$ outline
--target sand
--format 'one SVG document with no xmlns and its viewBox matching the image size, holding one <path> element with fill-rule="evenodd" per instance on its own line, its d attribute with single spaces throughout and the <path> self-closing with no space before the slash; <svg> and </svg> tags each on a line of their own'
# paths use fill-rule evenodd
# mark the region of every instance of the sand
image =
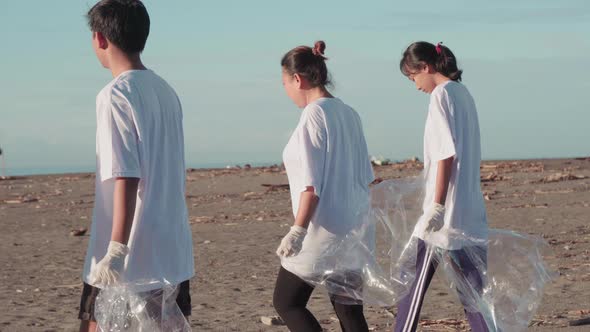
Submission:
<svg viewBox="0 0 590 332">
<path fill-rule="evenodd" d="M 279 167 L 264 168 L 211 170 L 192 170 L 188 172 L 187 200 L 193 234 L 197 274 L 191 285 L 194 313 L 189 319 L 194 331 L 288 331 L 285 326 L 267 326 L 261 323 L 260 316 L 273 316 L 272 295 L 279 262 L 274 253 L 279 242 L 292 222 L 288 190 L 282 187 L 267 187 L 262 184 L 287 184 L 287 177 Z M 82 228 L 89 228 L 93 204 L 94 174 L 70 174 L 10 178 L 0 180 L 0 323 L 0 331 L 76 331 L 78 327 L 77 315 L 81 286 L 81 272 L 89 234 L 74 236 Z M 569 321 L 590 316 L 590 173 L 590 158 L 558 160 L 504 161 L 485 162 L 482 167 L 482 187 L 486 195 L 489 220 L 492 228 L 509 229 L 541 236 L 551 244 L 552 254 L 546 259 L 561 275 L 546 288 L 544 300 L 531 325 L 529 331 L 589 331 L 590 326 L 568 327 Z M 437 274 L 427 294 L 419 328 L 423 331 L 469 331 L 458 300 Z M 310 301 L 310 308 L 328 332 L 341 330 L 324 291 L 317 289 Z M 391 331 L 395 310 L 368 306 L 365 311 L 372 331 Z M 413 162 L 375 167 L 377 176 L 386 179 L 417 175 L 422 165 Z"/>
</svg>

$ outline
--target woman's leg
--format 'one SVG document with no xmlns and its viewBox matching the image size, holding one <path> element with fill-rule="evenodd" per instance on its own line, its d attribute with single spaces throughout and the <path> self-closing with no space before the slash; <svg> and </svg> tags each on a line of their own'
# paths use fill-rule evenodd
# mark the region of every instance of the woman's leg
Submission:
<svg viewBox="0 0 590 332">
<path fill-rule="evenodd" d="M 273 304 L 276 311 L 286 324 L 290 331 L 295 332 L 321 332 L 322 329 L 319 323 L 306 307 L 308 301 L 314 289 L 313 287 L 297 276 L 281 267 L 277 279 L 273 299 Z"/>
<path fill-rule="evenodd" d="M 409 293 L 398 305 L 398 309 L 394 331 L 397 332 L 412 332 L 416 331 L 424 296 L 429 285 L 436 270 L 437 265 L 435 260 L 433 260 L 434 252 L 434 248 L 426 245 L 424 241 L 418 239 L 418 250 L 416 264 L 416 276 Z"/>
<path fill-rule="evenodd" d="M 365 318 L 362 304 L 344 304 L 340 303 L 335 299 L 331 296 L 331 301 L 340 322 L 340 325 L 343 332 L 368 332 L 368 325 Z"/>
<path fill-rule="evenodd" d="M 364 314 L 362 301 L 347 296 L 330 294 L 330 299 L 339 320 L 341 328 L 343 332 L 368 332 L 368 326 Z M 336 287 L 333 289 L 344 289 L 346 293 L 351 291 L 357 294 L 362 294 L 363 282 L 363 278 L 361 273 L 357 271 L 349 271 L 341 277 L 331 278 L 330 281 Z"/>
</svg>

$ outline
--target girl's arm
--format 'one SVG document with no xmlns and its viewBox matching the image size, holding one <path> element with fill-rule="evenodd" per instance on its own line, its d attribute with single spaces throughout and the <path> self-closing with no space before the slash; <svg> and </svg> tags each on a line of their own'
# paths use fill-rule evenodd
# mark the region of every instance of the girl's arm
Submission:
<svg viewBox="0 0 590 332">
<path fill-rule="evenodd" d="M 444 206 L 445 204 L 448 188 L 450 180 L 453 161 L 454 157 L 451 157 L 446 159 L 438 161 L 437 174 L 436 180 L 435 195 L 435 199 L 434 203 L 437 203 Z"/>
</svg>

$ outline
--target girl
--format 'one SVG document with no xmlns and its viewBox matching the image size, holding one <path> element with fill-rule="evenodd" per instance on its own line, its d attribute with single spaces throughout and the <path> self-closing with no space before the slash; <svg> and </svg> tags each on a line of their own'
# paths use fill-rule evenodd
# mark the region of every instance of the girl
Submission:
<svg viewBox="0 0 590 332">
<path fill-rule="evenodd" d="M 319 40 L 314 47 L 299 46 L 285 54 L 281 62 L 283 84 L 287 94 L 297 106 L 303 109 L 299 122 L 283 152 L 283 158 L 289 181 L 295 222 L 288 233 L 282 240 L 277 252 L 281 259 L 281 268 L 278 275 L 273 300 L 275 308 L 290 330 L 296 332 L 306 332 L 323 331 L 319 323 L 305 307 L 314 288 L 302 278 L 314 278 L 314 269 L 331 246 L 360 224 L 369 204 L 369 185 L 374 179 L 360 118 L 352 108 L 330 94 L 326 88 L 330 84 L 324 56 L 325 43 Z M 332 294 L 330 297 L 343 331 L 368 331 L 362 304 L 343 304 Z"/>
<path fill-rule="evenodd" d="M 450 260 L 457 271 L 461 284 L 467 284 L 468 288 L 481 293 L 486 263 L 486 249 L 484 244 L 487 239 L 488 229 L 485 207 L 480 187 L 480 165 L 481 157 L 479 123 L 474 100 L 465 86 L 460 83 L 462 71 L 458 69 L 456 59 L 450 49 L 440 44 L 434 45 L 427 42 L 415 42 L 407 48 L 400 62 L 400 71 L 416 84 L 417 89 L 431 95 L 424 137 L 424 174 L 426 183 L 423 213 L 414 230 L 414 235 L 417 239 L 416 277 L 408 295 L 399 302 L 395 331 L 415 331 L 424 296 L 437 266 L 436 256 Z M 470 294 L 459 293 L 468 319 L 473 331 L 488 331 L 482 314 L 474 309 L 469 300 Z"/>
</svg>

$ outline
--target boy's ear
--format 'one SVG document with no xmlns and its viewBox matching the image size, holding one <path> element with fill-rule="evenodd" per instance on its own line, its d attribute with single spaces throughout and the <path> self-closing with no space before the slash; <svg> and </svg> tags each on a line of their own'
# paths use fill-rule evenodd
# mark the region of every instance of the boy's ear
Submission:
<svg viewBox="0 0 590 332">
<path fill-rule="evenodd" d="M 99 48 L 103 49 L 107 49 L 108 47 L 108 41 L 101 32 L 95 32 L 95 37 L 97 40 Z"/>
</svg>

